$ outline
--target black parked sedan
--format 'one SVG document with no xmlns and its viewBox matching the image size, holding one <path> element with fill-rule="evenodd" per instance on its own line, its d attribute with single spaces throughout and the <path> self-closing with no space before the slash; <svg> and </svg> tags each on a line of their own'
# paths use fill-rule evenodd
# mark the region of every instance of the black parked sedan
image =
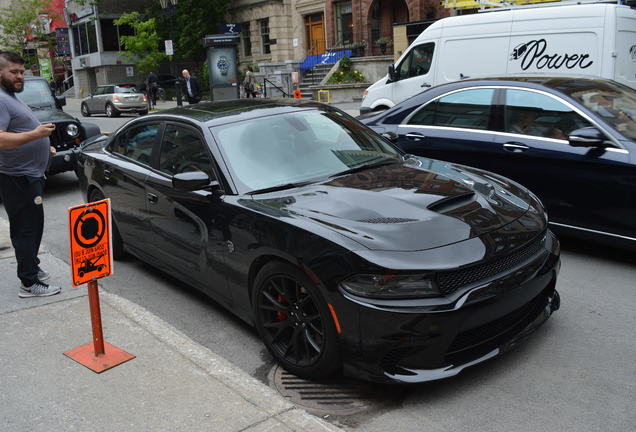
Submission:
<svg viewBox="0 0 636 432">
<path fill-rule="evenodd" d="M 498 175 L 428 159 L 409 157 L 341 111 L 320 104 L 261 100 L 245 100 L 200 104 L 169 110 L 131 121 L 114 134 L 86 144 L 78 159 L 83 194 L 90 201 L 108 197 L 112 200 L 115 257 L 127 251 L 209 294 L 244 320 L 255 325 L 269 351 L 289 371 L 305 378 L 321 378 L 343 369 L 345 373 L 370 380 L 393 382 L 418 382 L 454 376 L 464 368 L 492 358 L 521 341 L 548 318 L 560 303 L 555 287 L 559 266 L 559 241 L 549 232 L 543 206 L 528 191 Z"/>
<path fill-rule="evenodd" d="M 636 91 L 615 82 L 600 79 L 535 77 L 469 80 L 438 86 L 411 98 L 379 115 L 362 119 L 364 123 L 387 137 L 408 153 L 477 167 L 498 173 L 517 181 L 538 195 L 547 208 L 553 228 L 582 237 L 591 238 L 629 247 L 636 247 Z"/>
</svg>

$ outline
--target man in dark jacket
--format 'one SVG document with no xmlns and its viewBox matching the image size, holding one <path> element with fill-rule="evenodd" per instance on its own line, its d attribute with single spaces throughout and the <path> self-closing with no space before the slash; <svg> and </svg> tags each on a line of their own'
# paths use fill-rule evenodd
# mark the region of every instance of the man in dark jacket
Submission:
<svg viewBox="0 0 636 432">
<path fill-rule="evenodd" d="M 188 70 L 184 69 L 182 72 L 183 79 L 182 84 L 183 92 L 187 97 L 189 104 L 196 104 L 201 100 L 202 96 L 201 87 L 199 81 L 195 76 L 191 76 Z"/>
</svg>

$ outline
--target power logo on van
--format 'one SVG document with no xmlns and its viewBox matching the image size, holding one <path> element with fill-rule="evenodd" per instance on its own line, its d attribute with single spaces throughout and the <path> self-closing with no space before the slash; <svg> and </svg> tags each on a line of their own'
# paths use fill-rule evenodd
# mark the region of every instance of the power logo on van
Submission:
<svg viewBox="0 0 636 432">
<path fill-rule="evenodd" d="M 589 67 L 594 63 L 593 60 L 589 60 L 590 54 L 571 54 L 567 53 L 559 54 L 546 54 L 549 45 L 545 39 L 538 39 L 523 43 L 516 46 L 513 50 L 510 56 L 510 60 L 520 60 L 520 66 L 522 70 L 534 69 L 539 70 L 546 68 L 556 70 L 563 68 L 572 69 L 576 68 L 585 69 Z"/>
</svg>

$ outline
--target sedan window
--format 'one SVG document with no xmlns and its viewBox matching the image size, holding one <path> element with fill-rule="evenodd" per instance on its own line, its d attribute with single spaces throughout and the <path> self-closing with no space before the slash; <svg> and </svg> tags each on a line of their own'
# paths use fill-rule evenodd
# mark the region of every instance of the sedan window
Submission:
<svg viewBox="0 0 636 432">
<path fill-rule="evenodd" d="M 213 128 L 212 132 L 216 135 L 226 162 L 242 192 L 271 188 L 279 185 L 301 183 L 334 175 L 355 168 L 401 160 L 401 154 L 391 146 L 357 122 L 337 112 L 321 111 L 305 111 L 256 119 Z"/>
<path fill-rule="evenodd" d="M 198 133 L 191 129 L 172 125 L 167 125 L 165 130 L 160 153 L 159 169 L 163 172 L 172 175 L 180 173 L 200 170 L 212 176 L 212 164 L 211 159 Z"/>
<path fill-rule="evenodd" d="M 492 101 L 494 93 L 494 89 L 488 88 L 482 89 L 471 89 L 452 93 L 428 104 L 421 109 L 412 116 L 408 123 L 412 125 L 440 126 L 473 129 L 482 129 L 484 130 L 488 128 L 492 106 Z"/>
<path fill-rule="evenodd" d="M 114 153 L 118 153 L 146 165 L 151 165 L 153 147 L 157 139 L 159 131 L 159 125 L 155 124 L 146 124 L 140 126 L 132 127 L 117 139 L 116 143 L 112 150 Z"/>
<path fill-rule="evenodd" d="M 506 92 L 505 123 L 505 128 L 507 132 L 541 137 L 567 140 L 569 133 L 576 129 L 591 126 L 589 122 L 583 118 L 571 108 L 553 97 L 540 93 L 525 90 L 509 89 Z"/>
</svg>

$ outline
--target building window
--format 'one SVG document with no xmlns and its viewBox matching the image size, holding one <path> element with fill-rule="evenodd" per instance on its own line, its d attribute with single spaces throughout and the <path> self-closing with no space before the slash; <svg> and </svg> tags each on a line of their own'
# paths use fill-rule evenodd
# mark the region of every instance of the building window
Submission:
<svg viewBox="0 0 636 432">
<path fill-rule="evenodd" d="M 353 39 L 353 31 L 352 8 L 351 0 L 335 4 L 335 14 L 336 36 L 336 44 L 350 44 Z"/>
<path fill-rule="evenodd" d="M 92 20 L 90 21 L 78 24 L 72 27 L 73 32 L 75 56 L 90 54 L 98 51 L 96 27 L 95 22 Z"/>
<path fill-rule="evenodd" d="M 264 19 L 259 21 L 260 25 L 261 41 L 261 50 L 263 54 L 270 54 L 271 52 L 270 46 L 269 27 L 269 19 Z"/>
<path fill-rule="evenodd" d="M 250 22 L 246 22 L 241 24 L 241 30 L 243 53 L 244 56 L 252 56 L 251 33 Z"/>
<path fill-rule="evenodd" d="M 103 51 L 119 51 L 123 50 L 120 39 L 121 36 L 135 34 L 132 28 L 128 26 L 116 26 L 113 19 L 100 19 L 100 28 Z"/>
</svg>

